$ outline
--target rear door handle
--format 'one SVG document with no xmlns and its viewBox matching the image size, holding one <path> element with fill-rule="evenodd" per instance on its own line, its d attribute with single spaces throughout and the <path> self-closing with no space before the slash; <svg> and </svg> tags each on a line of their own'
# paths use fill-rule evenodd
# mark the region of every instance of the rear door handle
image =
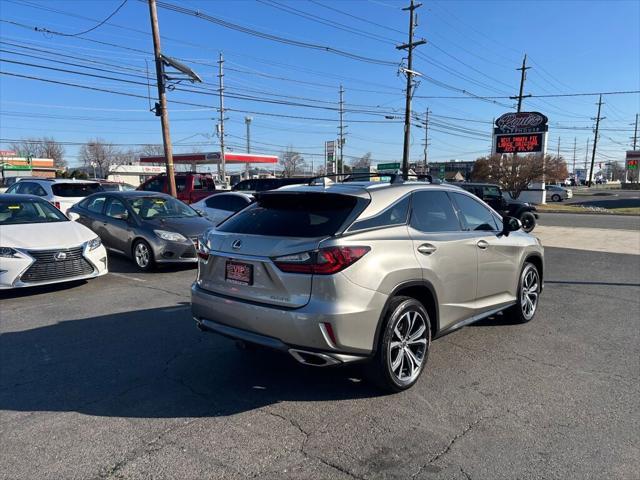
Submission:
<svg viewBox="0 0 640 480">
<path fill-rule="evenodd" d="M 425 255 L 429 255 L 436 251 L 436 247 L 434 245 L 427 243 L 420 245 L 417 249 L 420 253 Z"/>
<path fill-rule="evenodd" d="M 479 240 L 477 243 L 477 247 L 481 249 L 486 249 L 489 245 L 489 243 L 484 240 Z"/>
</svg>

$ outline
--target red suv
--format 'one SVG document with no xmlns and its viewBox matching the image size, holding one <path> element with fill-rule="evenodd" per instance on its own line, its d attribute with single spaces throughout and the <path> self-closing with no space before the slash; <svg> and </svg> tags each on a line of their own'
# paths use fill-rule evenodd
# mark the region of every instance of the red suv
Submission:
<svg viewBox="0 0 640 480">
<path fill-rule="evenodd" d="M 175 178 L 177 194 L 177 198 L 188 204 L 196 202 L 210 195 L 216 190 L 214 180 L 210 174 L 190 173 L 176 173 Z M 160 174 L 149 179 L 140 185 L 137 190 L 169 193 L 168 183 L 166 174 Z"/>
</svg>

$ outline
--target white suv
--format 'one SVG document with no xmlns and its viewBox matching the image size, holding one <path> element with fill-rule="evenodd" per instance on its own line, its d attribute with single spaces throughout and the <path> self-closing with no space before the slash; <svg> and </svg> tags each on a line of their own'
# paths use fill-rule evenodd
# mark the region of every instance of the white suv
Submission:
<svg viewBox="0 0 640 480">
<path fill-rule="evenodd" d="M 48 201 L 61 211 L 66 214 L 68 209 L 87 196 L 103 190 L 99 182 L 70 179 L 33 179 L 25 179 L 15 183 L 5 192 L 8 194 L 26 194 L 35 195 Z"/>
</svg>

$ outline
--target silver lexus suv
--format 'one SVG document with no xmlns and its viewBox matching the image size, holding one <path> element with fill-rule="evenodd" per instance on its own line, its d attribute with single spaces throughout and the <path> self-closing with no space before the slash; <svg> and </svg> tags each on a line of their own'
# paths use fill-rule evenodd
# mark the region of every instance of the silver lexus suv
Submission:
<svg viewBox="0 0 640 480">
<path fill-rule="evenodd" d="M 501 311 L 515 322 L 528 322 L 535 315 L 543 285 L 543 248 L 536 238 L 521 231 L 518 219 L 502 217 L 480 200 L 458 187 L 414 181 L 397 183 L 351 182 L 286 187 L 257 195 L 257 201 L 206 233 L 200 246 L 198 276 L 192 287 L 192 312 L 199 328 L 237 339 L 249 345 L 257 344 L 285 351 L 305 365 L 326 366 L 365 360 L 374 380 L 382 387 L 396 392 L 413 386 L 424 369 L 432 339 Z"/>
</svg>

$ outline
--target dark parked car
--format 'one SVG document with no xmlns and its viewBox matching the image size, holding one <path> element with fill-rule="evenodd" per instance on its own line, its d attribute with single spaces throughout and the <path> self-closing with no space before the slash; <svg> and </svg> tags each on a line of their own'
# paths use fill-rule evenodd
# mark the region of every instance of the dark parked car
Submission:
<svg viewBox="0 0 640 480">
<path fill-rule="evenodd" d="M 473 183 L 466 182 L 455 184 L 475 195 L 487 203 L 504 217 L 513 217 L 517 218 L 521 221 L 523 230 L 530 233 L 534 228 L 538 217 L 535 206 L 523 201 L 517 199 L 513 199 L 510 195 L 505 196 L 501 189 L 498 185 L 486 183 Z"/>
<path fill-rule="evenodd" d="M 159 263 L 197 263 L 197 241 L 205 230 L 213 226 L 212 223 L 186 204 L 166 194 L 140 191 L 117 191 L 97 193 L 88 197 L 70 209 L 70 217 L 86 226 L 98 234 L 107 249 L 124 255 L 134 260 L 140 270 L 149 270 Z"/>
<path fill-rule="evenodd" d="M 310 182 L 315 177 L 293 177 L 289 178 L 269 178 L 244 180 L 235 185 L 232 189 L 234 191 L 250 193 L 273 190 L 284 186 L 298 184 L 305 184 Z"/>
</svg>

